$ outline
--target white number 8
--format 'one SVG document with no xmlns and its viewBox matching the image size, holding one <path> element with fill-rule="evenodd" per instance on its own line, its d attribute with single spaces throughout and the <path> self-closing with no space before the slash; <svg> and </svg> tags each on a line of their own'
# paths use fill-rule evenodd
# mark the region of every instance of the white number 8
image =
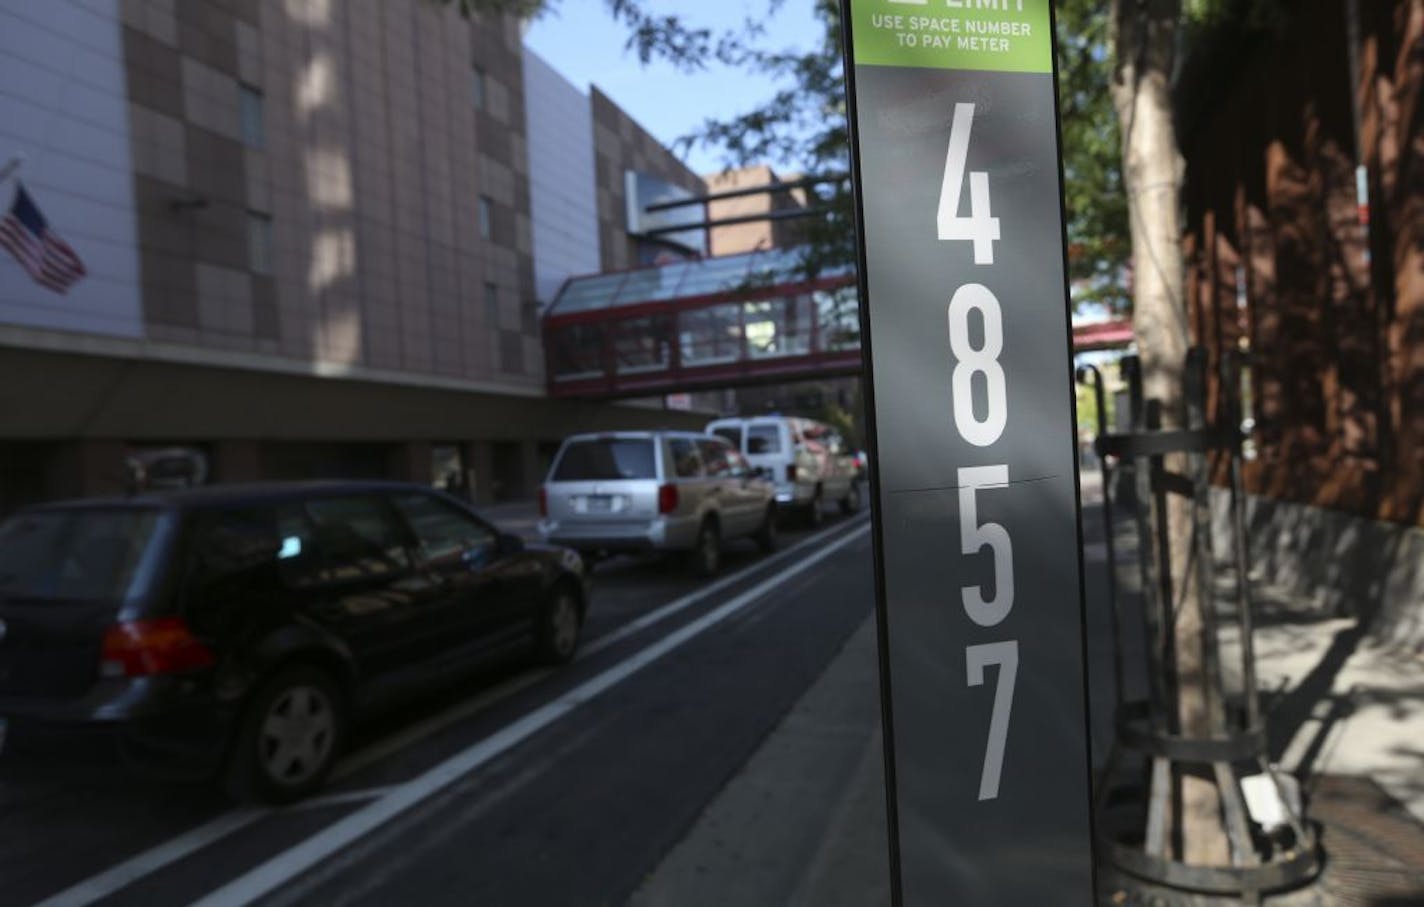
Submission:
<svg viewBox="0 0 1424 907">
<path fill-rule="evenodd" d="M 972 283 L 961 286 L 954 294 L 948 306 L 948 327 L 950 348 L 956 360 L 952 375 L 952 398 L 955 424 L 962 437 L 971 444 L 982 447 L 993 444 L 1003 433 L 1007 416 L 1005 375 L 998 361 L 1003 344 L 1002 318 L 999 302 L 992 292 L 982 284 Z M 974 414 L 973 375 L 983 373 L 986 385 L 987 407 L 983 420 Z M 983 324 L 983 346 L 977 350 L 971 345 L 968 319 L 970 310 L 979 310 Z"/>
</svg>

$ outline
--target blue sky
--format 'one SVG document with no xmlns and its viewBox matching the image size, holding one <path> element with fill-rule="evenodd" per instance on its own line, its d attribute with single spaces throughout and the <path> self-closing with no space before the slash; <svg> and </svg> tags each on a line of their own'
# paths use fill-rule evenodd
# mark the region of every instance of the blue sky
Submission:
<svg viewBox="0 0 1424 907">
<path fill-rule="evenodd" d="M 663 62 L 641 66 L 635 53 L 625 49 L 627 31 L 611 19 L 602 0 L 562 0 L 528 29 L 525 44 L 581 89 L 595 84 L 666 145 L 695 129 L 705 118 L 726 118 L 755 107 L 775 90 L 775 86 L 758 74 L 718 66 L 694 73 L 683 73 Z M 690 24 L 717 29 L 735 28 L 748 17 L 765 18 L 767 0 L 647 0 L 654 13 L 683 15 Z M 787 0 L 774 17 L 767 21 L 763 43 L 769 48 L 809 48 L 819 40 L 820 27 L 813 15 L 811 0 Z M 689 165 L 698 172 L 712 172 L 724 164 L 717 149 L 695 148 L 687 156 Z"/>
</svg>

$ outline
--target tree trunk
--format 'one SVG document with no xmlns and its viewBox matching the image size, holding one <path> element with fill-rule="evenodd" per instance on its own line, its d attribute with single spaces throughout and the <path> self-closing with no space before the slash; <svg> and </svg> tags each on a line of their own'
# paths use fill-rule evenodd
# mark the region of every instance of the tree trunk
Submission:
<svg viewBox="0 0 1424 907">
<path fill-rule="evenodd" d="M 1170 84 L 1182 14 L 1182 0 L 1114 0 L 1112 30 L 1116 54 L 1112 91 L 1121 129 L 1124 186 L 1129 198 L 1133 277 L 1133 321 L 1142 367 L 1144 398 L 1158 402 L 1164 427 L 1181 427 L 1185 421 L 1182 383 L 1184 359 L 1190 342 L 1185 301 L 1180 200 L 1183 166 L 1173 123 Z M 1190 736 L 1207 736 L 1215 729 L 1208 703 L 1221 700 L 1208 689 L 1213 680 L 1204 669 L 1203 623 L 1197 604 L 1197 581 L 1191 565 L 1191 503 L 1177 496 L 1168 495 L 1167 515 L 1172 562 L 1160 566 L 1171 578 L 1172 599 L 1164 602 L 1175 661 L 1177 731 Z M 1176 831 L 1180 859 L 1197 866 L 1229 862 L 1216 784 L 1203 765 L 1200 772 L 1184 771 L 1175 780 Z M 1168 457 L 1167 469 L 1185 472 L 1185 455 Z"/>
</svg>

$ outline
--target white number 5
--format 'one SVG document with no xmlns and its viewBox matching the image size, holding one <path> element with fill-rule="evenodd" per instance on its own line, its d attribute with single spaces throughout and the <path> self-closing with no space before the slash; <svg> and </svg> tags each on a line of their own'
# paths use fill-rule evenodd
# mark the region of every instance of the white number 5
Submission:
<svg viewBox="0 0 1424 907">
<path fill-rule="evenodd" d="M 957 103 L 954 112 L 937 213 L 938 240 L 964 240 L 973 242 L 975 264 L 990 264 L 994 263 L 993 242 L 1000 238 L 999 219 L 991 215 L 988 174 L 982 170 L 969 173 L 970 191 L 970 217 L 959 217 L 961 187 L 964 177 L 975 105 L 971 103 Z"/>
<path fill-rule="evenodd" d="M 1008 467 L 1004 465 L 961 467 L 958 471 L 961 550 L 964 555 L 972 555 L 986 547 L 991 550 L 994 569 L 994 594 L 992 599 L 985 600 L 982 585 L 962 587 L 961 593 L 965 613 L 975 623 L 984 627 L 996 626 L 1008 615 L 1014 603 L 1014 588 L 1011 541 L 1008 532 L 1001 524 L 990 522 L 978 524 L 976 493 L 982 489 L 1005 488 L 1008 484 Z"/>
</svg>

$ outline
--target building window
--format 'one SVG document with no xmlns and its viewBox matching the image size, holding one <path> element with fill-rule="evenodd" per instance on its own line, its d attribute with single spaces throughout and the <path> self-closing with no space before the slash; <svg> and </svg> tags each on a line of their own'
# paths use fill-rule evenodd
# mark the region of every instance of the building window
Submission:
<svg viewBox="0 0 1424 907">
<path fill-rule="evenodd" d="M 240 111 L 242 140 L 248 146 L 254 148 L 264 148 L 265 141 L 263 95 L 259 89 L 242 83 L 239 87 L 240 95 Z"/>
<path fill-rule="evenodd" d="M 249 266 L 250 270 L 259 274 L 267 275 L 272 273 L 273 256 L 272 243 L 272 221 L 270 216 L 257 212 L 249 211 L 247 216 Z"/>
<path fill-rule="evenodd" d="M 499 324 L 499 309 L 498 288 L 496 284 L 487 281 L 484 285 L 485 314 L 487 326 L 494 327 Z"/>
<path fill-rule="evenodd" d="M 482 239 L 488 240 L 492 238 L 492 201 L 486 196 L 480 196 L 478 203 L 478 222 L 480 235 Z"/>
<path fill-rule="evenodd" d="M 486 75 L 482 67 L 476 66 L 472 69 L 471 80 L 472 99 L 474 106 L 477 110 L 484 110 L 486 106 Z"/>
</svg>

